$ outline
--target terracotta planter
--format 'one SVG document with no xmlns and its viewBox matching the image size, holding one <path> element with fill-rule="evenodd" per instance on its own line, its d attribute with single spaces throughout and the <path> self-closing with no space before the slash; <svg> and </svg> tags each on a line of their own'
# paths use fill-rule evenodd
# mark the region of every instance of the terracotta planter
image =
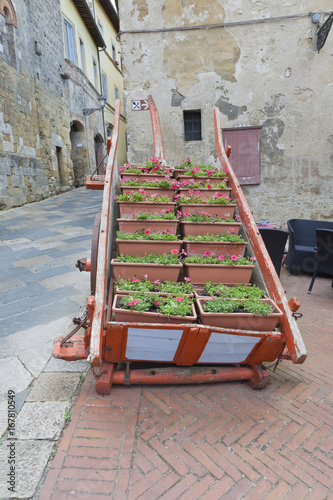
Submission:
<svg viewBox="0 0 333 500">
<path fill-rule="evenodd" d="M 197 223 L 189 221 L 180 221 L 180 228 L 182 236 L 185 237 L 189 235 L 195 236 L 209 234 L 213 235 L 226 234 L 233 228 L 233 234 L 238 235 L 241 223 L 215 222 L 214 223 L 202 222 Z"/>
<path fill-rule="evenodd" d="M 267 316 L 257 315 L 250 313 L 243 312 L 223 313 L 209 313 L 203 311 L 202 304 L 208 300 L 204 298 L 197 298 L 196 301 L 198 308 L 200 317 L 203 324 L 206 325 L 224 328 L 237 329 L 255 331 L 273 331 L 283 314 L 271 299 L 262 299 L 262 301 L 270 304 L 276 310 Z"/>
<path fill-rule="evenodd" d="M 121 218 L 130 217 L 134 214 L 141 212 L 146 212 L 152 214 L 160 214 L 162 211 L 173 210 L 175 209 L 176 203 L 174 202 L 163 202 L 159 203 L 143 201 L 144 202 L 137 202 L 117 201 L 120 209 L 120 214 Z"/>
<path fill-rule="evenodd" d="M 243 257 L 247 243 L 245 242 L 224 242 L 194 241 L 185 241 L 184 239 L 185 251 L 189 254 L 193 254 L 202 257 L 204 256 L 205 252 L 211 252 L 212 255 L 216 257 L 220 255 L 224 255 L 224 257 L 229 257 L 234 254 L 238 257 Z"/>
<path fill-rule="evenodd" d="M 201 195 L 207 197 L 211 197 L 216 195 L 217 194 L 221 194 L 226 196 L 230 198 L 231 190 L 232 189 L 226 188 L 216 188 L 212 187 L 211 189 L 205 188 L 197 188 L 187 187 L 185 188 L 179 188 L 178 190 L 178 194 L 186 196 L 189 192 L 190 190 L 195 191 L 200 191 Z"/>
<path fill-rule="evenodd" d="M 211 280 L 214 283 L 249 283 L 254 265 L 229 265 L 231 266 L 220 264 L 187 264 L 185 261 L 184 265 L 185 275 L 191 279 L 192 284 L 201 284 Z"/>
<path fill-rule="evenodd" d="M 134 193 L 139 191 L 139 190 L 143 188 L 148 198 L 155 194 L 158 196 L 164 196 L 168 197 L 171 202 L 174 198 L 174 191 L 172 188 L 168 189 L 165 189 L 157 187 L 132 186 L 124 187 L 126 186 L 122 187 L 121 188 L 122 194 Z"/>
<path fill-rule="evenodd" d="M 123 296 L 119 295 L 115 295 L 112 309 L 115 315 L 115 321 L 118 322 L 148 323 L 179 324 L 193 323 L 198 319 L 196 314 L 194 305 L 192 305 L 192 312 L 191 316 L 185 316 L 185 317 L 174 315 L 176 316 L 167 316 L 160 313 L 154 312 L 140 312 L 123 309 L 117 307 L 117 301 Z"/>
<path fill-rule="evenodd" d="M 221 218 L 233 218 L 236 206 L 236 204 L 228 204 L 224 205 L 220 204 L 180 204 L 179 209 L 183 214 L 187 212 L 192 215 L 195 214 L 199 214 L 203 211 L 207 212 L 213 216 L 217 216 Z"/>
<path fill-rule="evenodd" d="M 154 281 L 158 279 L 162 281 L 177 281 L 179 276 L 180 270 L 182 268 L 182 264 L 171 264 L 167 265 L 140 263 L 126 263 L 118 262 L 117 259 L 112 259 L 111 264 L 114 274 L 115 280 L 124 279 L 130 279 L 134 277 L 141 279 L 147 275 L 149 281 Z"/>
<path fill-rule="evenodd" d="M 174 176 L 177 180 L 179 177 L 179 176 L 184 174 L 185 169 L 180 169 L 174 168 L 173 171 Z"/>
<path fill-rule="evenodd" d="M 139 230 L 149 230 L 152 232 L 162 232 L 171 231 L 175 234 L 177 232 L 178 220 L 163 220 L 165 219 L 157 220 L 146 220 L 124 219 L 117 219 L 119 227 L 119 231 L 129 233 L 133 233 Z"/>
<path fill-rule="evenodd" d="M 177 249 L 179 252 L 183 242 L 181 240 L 175 241 L 164 241 L 134 240 L 124 240 L 116 239 L 116 243 L 118 244 L 118 248 L 119 254 L 124 255 L 134 255 L 143 256 L 151 253 L 156 254 L 171 253 L 172 249 Z"/>
<path fill-rule="evenodd" d="M 178 182 L 182 182 L 186 180 L 193 179 L 197 182 L 200 182 L 204 184 L 209 180 L 209 182 L 212 186 L 217 184 L 221 182 L 228 182 L 228 177 L 218 177 L 198 176 L 191 176 L 179 174 L 177 178 Z"/>
<path fill-rule="evenodd" d="M 171 178 L 172 176 L 172 171 L 169 172 L 171 173 L 159 174 L 143 174 L 121 172 L 121 179 L 133 179 L 141 181 L 146 181 L 151 182 L 164 180 L 166 175 L 170 175 Z"/>
</svg>

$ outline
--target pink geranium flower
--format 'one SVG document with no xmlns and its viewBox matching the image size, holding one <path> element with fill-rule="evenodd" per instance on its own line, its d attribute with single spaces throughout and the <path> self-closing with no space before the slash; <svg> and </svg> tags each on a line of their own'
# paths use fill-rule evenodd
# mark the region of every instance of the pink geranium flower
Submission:
<svg viewBox="0 0 333 500">
<path fill-rule="evenodd" d="M 212 254 L 210 253 L 212 252 L 207 252 L 209 251 L 205 252 L 204 257 L 206 257 Z"/>
<path fill-rule="evenodd" d="M 218 256 L 218 260 L 221 261 L 225 260 L 224 259 L 224 257 L 225 256 L 222 255 Z"/>
<path fill-rule="evenodd" d="M 133 278 L 132 281 L 133 283 L 138 282 L 139 282 L 139 279 Z"/>
<path fill-rule="evenodd" d="M 240 259 L 234 254 L 230 256 L 231 260 L 236 261 L 237 261 Z"/>
<path fill-rule="evenodd" d="M 195 191 L 194 194 L 196 196 L 200 196 L 201 195 L 200 191 Z"/>
<path fill-rule="evenodd" d="M 190 280 L 192 279 L 188 277 L 184 277 L 184 280 L 188 282 L 192 281 Z"/>
<path fill-rule="evenodd" d="M 178 250 L 176 249 L 172 249 L 171 252 L 171 254 L 178 254 Z"/>
<path fill-rule="evenodd" d="M 186 256 L 187 256 L 187 254 L 185 250 L 183 248 L 181 252 L 181 253 Z"/>
<path fill-rule="evenodd" d="M 150 230 L 144 230 L 144 232 L 147 236 L 148 235 L 150 234 Z"/>
<path fill-rule="evenodd" d="M 179 302 L 182 302 L 183 298 L 184 297 L 176 297 L 175 300 Z"/>
<path fill-rule="evenodd" d="M 250 260 L 255 261 L 256 261 L 256 258 L 254 257 L 250 257 Z"/>
<path fill-rule="evenodd" d="M 158 302 L 155 298 L 154 303 L 157 307 L 158 306 Z"/>
<path fill-rule="evenodd" d="M 210 189 L 211 189 L 212 186 L 209 184 L 207 184 L 207 188 Z"/>
<path fill-rule="evenodd" d="M 157 285 L 159 284 L 160 280 L 158 279 L 154 281 L 154 284 Z"/>
</svg>

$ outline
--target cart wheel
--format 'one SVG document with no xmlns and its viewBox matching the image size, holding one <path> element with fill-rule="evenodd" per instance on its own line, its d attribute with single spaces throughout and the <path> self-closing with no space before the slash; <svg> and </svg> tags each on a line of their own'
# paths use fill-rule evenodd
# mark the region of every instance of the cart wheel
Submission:
<svg viewBox="0 0 333 500">
<path fill-rule="evenodd" d="M 101 213 L 96 215 L 93 230 L 92 236 L 91 251 L 91 264 L 90 281 L 91 295 L 95 295 L 96 287 L 97 264 L 98 252 L 98 247 L 100 230 L 101 218 Z"/>
</svg>

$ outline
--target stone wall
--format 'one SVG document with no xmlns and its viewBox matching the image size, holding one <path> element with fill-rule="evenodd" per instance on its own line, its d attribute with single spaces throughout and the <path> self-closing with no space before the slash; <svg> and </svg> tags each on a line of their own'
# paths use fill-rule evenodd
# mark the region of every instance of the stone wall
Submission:
<svg viewBox="0 0 333 500">
<path fill-rule="evenodd" d="M 220 109 L 222 128 L 228 128 L 241 125 L 262 126 L 261 147 L 261 181 L 258 185 L 244 186 L 244 191 L 256 220 L 269 220 L 280 227 L 286 227 L 286 221 L 291 218 L 333 219 L 332 189 L 333 183 L 333 137 L 331 123 L 331 106 L 333 95 L 331 68 L 333 37 L 331 33 L 319 55 L 315 48 L 317 27 L 306 14 L 314 10 L 313 2 L 259 2 L 251 0 L 231 0 L 214 2 L 182 0 L 129 0 L 120 3 L 121 37 L 124 62 L 128 149 L 128 162 L 143 162 L 154 150 L 149 112 L 132 112 L 130 101 L 153 96 L 159 110 L 167 162 L 175 165 L 189 154 L 194 161 L 218 164 L 214 145 L 213 110 L 216 105 Z M 202 141 L 184 142 L 183 110 L 202 110 Z M 177 28 L 216 24 L 235 23 L 230 26 L 201 29 L 182 30 Z M 320 1 L 320 11 L 331 12 L 331 1 Z M 259 22 L 266 18 L 284 17 L 270 22 Z M 162 30 L 153 33 L 144 31 L 152 29 Z M 328 17 L 321 14 L 321 24 Z M 137 29 L 142 33 L 125 33 Z M 258 20 L 250 25 L 241 23 Z"/>
<path fill-rule="evenodd" d="M 60 74 L 65 66 L 59 3 L 49 0 L 35 0 L 28 2 L 21 0 L 15 2 L 17 21 L 17 27 L 5 23 L 4 15 L 0 15 L 0 176 L 0 208 L 8 208 L 41 199 L 62 190 L 71 189 L 73 172 L 70 154 L 70 116 L 67 102 L 63 95 L 63 82 Z"/>
</svg>

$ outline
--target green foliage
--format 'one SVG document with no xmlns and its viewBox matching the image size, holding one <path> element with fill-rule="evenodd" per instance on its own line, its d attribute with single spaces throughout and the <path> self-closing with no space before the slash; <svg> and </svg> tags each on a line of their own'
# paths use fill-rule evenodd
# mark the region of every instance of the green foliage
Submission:
<svg viewBox="0 0 333 500">
<path fill-rule="evenodd" d="M 120 308 L 125 309 L 134 310 L 140 312 L 148 312 L 148 311 L 160 313 L 169 316 L 174 315 L 185 316 L 191 314 L 191 310 L 194 299 L 187 296 L 180 296 L 175 294 L 164 297 L 162 297 L 157 294 L 148 294 L 145 292 L 141 292 L 122 297 L 119 302 Z"/>
<path fill-rule="evenodd" d="M 153 253 L 144 256 L 132 255 L 122 255 L 118 256 L 117 261 L 125 263 L 152 263 L 165 265 L 174 264 L 178 264 L 178 253 L 170 254 L 151 254 Z"/>
<path fill-rule="evenodd" d="M 145 241 L 143 240 L 150 241 L 178 241 L 178 236 L 173 233 L 168 231 L 160 232 L 154 232 L 152 233 L 148 230 L 138 230 L 133 233 L 123 233 L 117 230 L 117 238 L 121 240 L 132 240 Z"/>
<path fill-rule="evenodd" d="M 203 194 L 199 192 L 201 194 L 194 194 L 196 193 L 190 194 L 177 196 L 176 199 L 177 203 L 181 205 L 188 204 L 195 204 L 216 205 L 228 205 L 234 203 L 231 199 L 222 195 L 218 196 L 207 197 L 203 195 Z M 211 209 L 211 207 L 208 208 Z"/>
<path fill-rule="evenodd" d="M 191 182 L 186 180 L 181 182 L 179 187 L 181 188 L 192 189 L 202 189 L 202 188 L 206 189 L 210 189 L 214 190 L 219 189 L 226 189 L 227 187 L 226 183 L 224 182 L 219 182 L 218 184 L 214 184 L 212 185 L 209 181 Z"/>
<path fill-rule="evenodd" d="M 184 217 L 183 216 L 183 221 L 187 221 L 196 223 L 203 222 L 216 223 L 214 222 L 231 223 L 235 223 L 234 219 L 223 218 L 212 215 L 206 213 L 187 215 L 185 215 L 188 212 L 185 212 Z"/>
<path fill-rule="evenodd" d="M 195 235 L 189 235 L 184 238 L 184 241 L 195 241 L 202 242 L 206 241 L 211 242 L 244 242 L 245 240 L 240 236 L 232 234 L 226 234 L 220 233 L 222 234 L 215 235 L 209 234 L 193 236 Z"/>
<path fill-rule="evenodd" d="M 121 187 L 138 187 L 140 186 L 144 188 L 145 187 L 153 187 L 158 188 L 169 189 L 172 187 L 172 183 L 169 180 L 165 179 L 158 181 L 149 181 L 134 179 L 123 179 L 121 182 Z"/>
<path fill-rule="evenodd" d="M 170 200 L 166 195 L 154 196 L 155 195 L 148 197 L 147 194 L 136 192 L 134 193 L 129 193 L 120 195 L 115 198 L 118 201 L 139 202 L 149 202 L 154 203 L 169 202 L 170 204 Z"/>
<path fill-rule="evenodd" d="M 157 214 L 152 214 L 145 212 L 141 212 L 137 214 L 134 214 L 132 217 L 133 220 L 141 220 L 139 221 L 148 220 L 175 220 L 178 218 L 177 217 L 172 209 L 168 211 L 163 213 Z"/>
<path fill-rule="evenodd" d="M 220 283 L 214 285 L 211 281 L 207 281 L 204 287 L 204 291 L 207 295 L 212 296 L 221 297 L 225 297 L 237 299 L 259 299 L 263 297 L 265 292 L 255 285 L 242 285 L 242 284 L 231 286 L 227 286 Z"/>
<path fill-rule="evenodd" d="M 118 286 L 119 290 L 142 292 L 150 292 L 154 290 L 154 286 L 153 283 L 144 278 L 141 280 L 134 278 L 130 279 L 119 279 L 116 284 Z"/>
<path fill-rule="evenodd" d="M 178 282 L 163 281 L 163 282 L 155 283 L 156 289 L 160 292 L 166 293 L 181 294 L 189 294 L 193 293 L 193 287 L 190 283 L 186 282 Z"/>
<path fill-rule="evenodd" d="M 192 264 L 210 264 L 229 265 L 227 266 L 234 265 L 252 265 L 253 261 L 248 258 L 244 257 L 236 257 L 235 259 L 229 258 L 225 258 L 222 256 L 217 257 L 213 257 L 209 255 L 201 257 L 194 255 L 186 258 L 185 263 Z"/>
<path fill-rule="evenodd" d="M 67 423 L 71 418 L 71 410 L 67 408 L 66 407 L 65 412 L 64 418 Z"/>
<path fill-rule="evenodd" d="M 252 299 L 240 300 L 228 298 L 211 298 L 206 301 L 202 301 L 202 307 L 204 312 L 215 313 L 223 313 L 244 312 L 253 314 L 258 315 L 266 316 L 270 314 L 272 309 L 270 304 L 263 301 L 259 299 Z"/>
</svg>

